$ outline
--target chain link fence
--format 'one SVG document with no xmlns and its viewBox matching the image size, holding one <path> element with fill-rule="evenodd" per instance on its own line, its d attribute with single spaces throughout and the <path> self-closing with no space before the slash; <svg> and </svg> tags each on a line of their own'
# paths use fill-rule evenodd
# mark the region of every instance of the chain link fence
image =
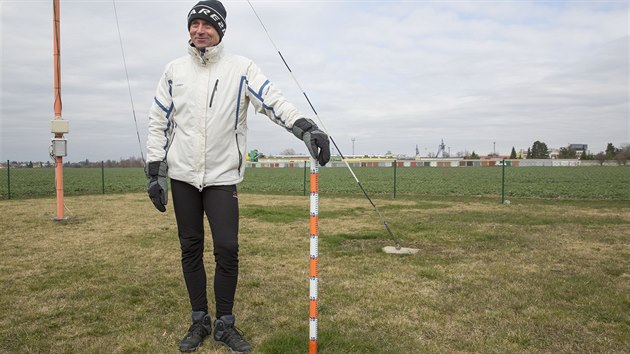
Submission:
<svg viewBox="0 0 630 354">
<path fill-rule="evenodd" d="M 601 165 L 597 164 L 584 165 L 578 161 L 536 160 L 480 160 L 420 161 L 381 160 L 349 163 L 361 184 L 370 195 L 395 198 L 410 196 L 437 196 L 496 197 L 499 202 L 504 202 L 510 198 L 541 198 L 630 200 L 630 166 L 619 166 L 613 163 Z M 142 168 L 106 167 L 103 163 L 100 167 L 64 168 L 64 195 L 69 196 L 79 195 L 142 192 L 146 191 L 146 178 Z M 279 161 L 272 162 L 248 163 L 244 180 L 238 187 L 243 192 L 307 195 L 307 163 L 303 161 Z M 23 199 L 55 196 L 55 167 L 16 168 L 7 164 L 0 169 L 0 199 Z M 320 169 L 320 194 L 361 194 L 361 190 L 344 162 L 335 161 Z"/>
</svg>

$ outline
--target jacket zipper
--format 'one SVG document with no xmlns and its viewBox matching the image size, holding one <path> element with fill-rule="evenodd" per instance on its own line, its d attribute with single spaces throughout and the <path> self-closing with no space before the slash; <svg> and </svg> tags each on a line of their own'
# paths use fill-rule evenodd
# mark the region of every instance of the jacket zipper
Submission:
<svg viewBox="0 0 630 354">
<path fill-rule="evenodd" d="M 215 83 L 211 96 L 209 106 L 210 109 L 212 106 L 213 101 L 215 94 L 217 91 L 219 79 L 218 78 L 215 82 Z"/>
<path fill-rule="evenodd" d="M 238 133 L 236 133 L 235 136 L 237 149 L 238 153 L 239 161 L 238 166 L 238 170 L 237 170 L 240 177 L 241 172 L 242 162 L 243 162 L 243 158 L 238 141 Z"/>
</svg>

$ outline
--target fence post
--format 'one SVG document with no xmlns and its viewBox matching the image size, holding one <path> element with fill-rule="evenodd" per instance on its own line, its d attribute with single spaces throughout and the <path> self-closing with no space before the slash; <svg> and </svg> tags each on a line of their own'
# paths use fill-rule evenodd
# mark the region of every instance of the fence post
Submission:
<svg viewBox="0 0 630 354">
<path fill-rule="evenodd" d="M 504 204 L 505 181 L 505 159 L 503 159 L 502 162 L 502 179 L 501 198 L 501 204 Z"/>
<path fill-rule="evenodd" d="M 394 187 L 393 194 L 393 198 L 396 198 L 397 176 L 397 160 L 394 160 L 393 164 L 394 170 L 394 178 L 393 189 Z"/>
<path fill-rule="evenodd" d="M 104 169 L 104 163 L 105 162 L 101 161 L 101 169 L 102 191 L 103 196 L 105 193 L 105 186 Z"/>
<path fill-rule="evenodd" d="M 306 196 L 306 185 L 307 167 L 307 161 L 304 161 L 304 169 L 303 186 L 303 196 Z"/>
<path fill-rule="evenodd" d="M 9 201 L 11 198 L 11 193 L 10 184 L 11 186 L 10 179 L 10 162 L 11 161 L 7 160 L 7 191 Z"/>
</svg>

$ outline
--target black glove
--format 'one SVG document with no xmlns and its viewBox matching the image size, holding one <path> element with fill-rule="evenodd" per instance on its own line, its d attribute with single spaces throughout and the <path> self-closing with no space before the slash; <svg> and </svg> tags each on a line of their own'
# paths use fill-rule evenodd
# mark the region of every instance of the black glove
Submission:
<svg viewBox="0 0 630 354">
<path fill-rule="evenodd" d="M 147 164 L 146 174 L 148 181 L 147 191 L 151 200 L 157 209 L 161 212 L 165 212 L 166 210 L 168 190 L 167 179 L 167 165 L 165 161 L 154 161 Z"/>
<path fill-rule="evenodd" d="M 322 131 L 318 127 L 312 120 L 304 118 L 299 118 L 293 125 L 292 131 L 295 136 L 304 141 L 308 149 L 310 154 L 313 158 L 318 160 L 319 164 L 323 167 L 330 159 L 329 137 Z"/>
</svg>

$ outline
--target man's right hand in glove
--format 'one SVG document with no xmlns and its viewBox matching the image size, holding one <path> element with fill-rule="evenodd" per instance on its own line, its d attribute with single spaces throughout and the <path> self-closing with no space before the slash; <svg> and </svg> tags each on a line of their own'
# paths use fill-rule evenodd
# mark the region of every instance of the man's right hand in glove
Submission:
<svg viewBox="0 0 630 354">
<path fill-rule="evenodd" d="M 157 209 L 161 212 L 165 212 L 166 210 L 168 190 L 167 177 L 167 165 L 165 161 L 154 161 L 147 164 L 146 174 L 148 181 L 147 191 L 151 200 Z"/>
</svg>

